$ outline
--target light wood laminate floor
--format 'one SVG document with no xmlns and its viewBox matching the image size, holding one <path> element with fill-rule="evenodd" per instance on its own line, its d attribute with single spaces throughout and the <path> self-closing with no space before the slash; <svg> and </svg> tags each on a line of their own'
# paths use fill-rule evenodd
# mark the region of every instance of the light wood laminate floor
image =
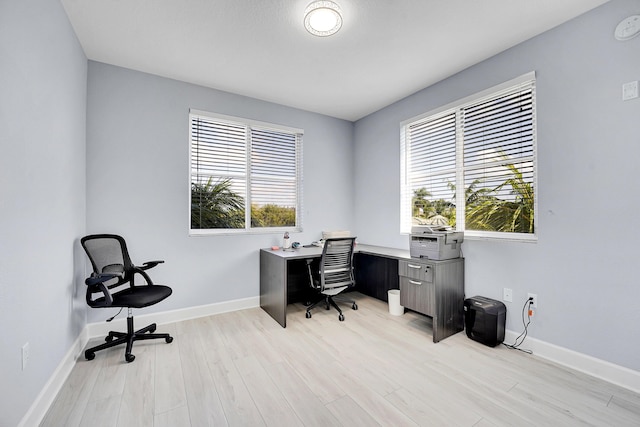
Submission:
<svg viewBox="0 0 640 427">
<path fill-rule="evenodd" d="M 306 319 L 302 304 L 290 305 L 287 318 L 288 328 L 282 328 L 259 308 L 251 309 L 158 326 L 158 332 L 169 331 L 176 339 L 169 345 L 162 340 L 137 342 L 134 346 L 135 362 L 125 363 L 123 346 L 99 352 L 93 361 L 79 360 L 42 423 L 46 426 L 290 426 L 556 426 L 570 425 L 640 426 L 640 395 L 534 356 L 502 347 L 490 348 L 469 340 L 463 332 L 435 344 L 431 340 L 430 318 L 410 312 L 398 317 L 389 315 L 386 303 L 354 293 L 359 310 L 344 309 L 346 320 L 339 323 L 335 310 L 315 309 L 312 319 Z"/>
</svg>

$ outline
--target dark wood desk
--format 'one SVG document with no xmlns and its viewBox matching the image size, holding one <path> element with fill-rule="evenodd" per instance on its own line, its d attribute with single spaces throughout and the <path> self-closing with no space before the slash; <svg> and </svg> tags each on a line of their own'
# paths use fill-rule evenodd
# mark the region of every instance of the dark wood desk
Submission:
<svg viewBox="0 0 640 427">
<path fill-rule="evenodd" d="M 431 272 L 424 287 L 420 288 L 418 292 L 411 291 L 411 298 L 420 298 L 420 301 L 407 300 L 405 295 L 405 306 L 433 318 L 433 341 L 437 342 L 446 337 L 463 330 L 464 318 L 463 310 L 464 292 L 464 259 L 437 261 L 411 258 L 408 250 L 404 250 L 361 244 L 357 244 L 354 259 L 355 267 L 356 289 L 364 294 L 387 301 L 387 289 L 400 289 L 399 263 L 410 261 L 421 265 Z M 260 249 L 260 306 L 282 326 L 286 328 L 286 312 L 288 304 L 305 300 L 309 289 L 306 259 L 321 257 L 322 249 L 318 247 L 307 248 L 303 247 L 291 251 Z"/>
</svg>

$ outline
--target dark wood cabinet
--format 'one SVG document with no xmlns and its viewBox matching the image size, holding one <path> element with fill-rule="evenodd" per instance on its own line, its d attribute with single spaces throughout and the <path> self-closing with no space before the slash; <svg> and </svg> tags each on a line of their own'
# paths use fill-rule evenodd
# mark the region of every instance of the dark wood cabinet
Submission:
<svg viewBox="0 0 640 427">
<path fill-rule="evenodd" d="M 363 253 L 356 253 L 354 259 L 354 269 L 356 284 L 355 289 L 363 294 L 388 302 L 388 289 L 399 289 L 398 262 L 397 258 L 390 258 Z"/>
<path fill-rule="evenodd" d="M 399 260 L 400 288 L 400 303 L 406 308 L 424 314 L 433 318 L 433 341 L 437 342 L 462 330 L 464 318 L 463 310 L 464 292 L 464 258 L 451 259 L 453 260 L 438 261 L 417 259 L 405 260 Z"/>
</svg>

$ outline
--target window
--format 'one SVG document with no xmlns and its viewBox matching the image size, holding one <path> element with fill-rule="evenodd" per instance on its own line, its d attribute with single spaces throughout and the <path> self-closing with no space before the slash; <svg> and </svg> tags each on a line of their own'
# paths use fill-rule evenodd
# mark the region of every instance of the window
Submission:
<svg viewBox="0 0 640 427">
<path fill-rule="evenodd" d="M 301 231 L 302 169 L 302 131 L 275 125 L 191 110 L 189 115 L 190 125 L 190 226 L 191 234 L 200 234 L 271 231 Z"/>
<path fill-rule="evenodd" d="M 449 225 L 469 236 L 529 240 L 535 240 L 537 194 L 536 179 L 535 76 L 533 72 L 504 84 L 401 124 L 401 232 L 408 233 L 412 225 Z"/>
</svg>

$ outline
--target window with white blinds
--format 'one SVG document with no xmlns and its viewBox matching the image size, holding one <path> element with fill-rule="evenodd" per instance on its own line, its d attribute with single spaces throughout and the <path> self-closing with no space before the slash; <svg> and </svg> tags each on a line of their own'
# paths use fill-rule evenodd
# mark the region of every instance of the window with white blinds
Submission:
<svg viewBox="0 0 640 427">
<path fill-rule="evenodd" d="M 412 225 L 440 225 L 451 226 L 469 236 L 535 240 L 537 193 L 536 183 L 535 74 L 529 73 L 497 87 L 401 124 L 401 232 L 408 233 Z"/>
<path fill-rule="evenodd" d="M 302 130 L 192 110 L 190 116 L 190 234 L 200 234 L 254 231 L 301 231 L 302 173 Z"/>
</svg>

